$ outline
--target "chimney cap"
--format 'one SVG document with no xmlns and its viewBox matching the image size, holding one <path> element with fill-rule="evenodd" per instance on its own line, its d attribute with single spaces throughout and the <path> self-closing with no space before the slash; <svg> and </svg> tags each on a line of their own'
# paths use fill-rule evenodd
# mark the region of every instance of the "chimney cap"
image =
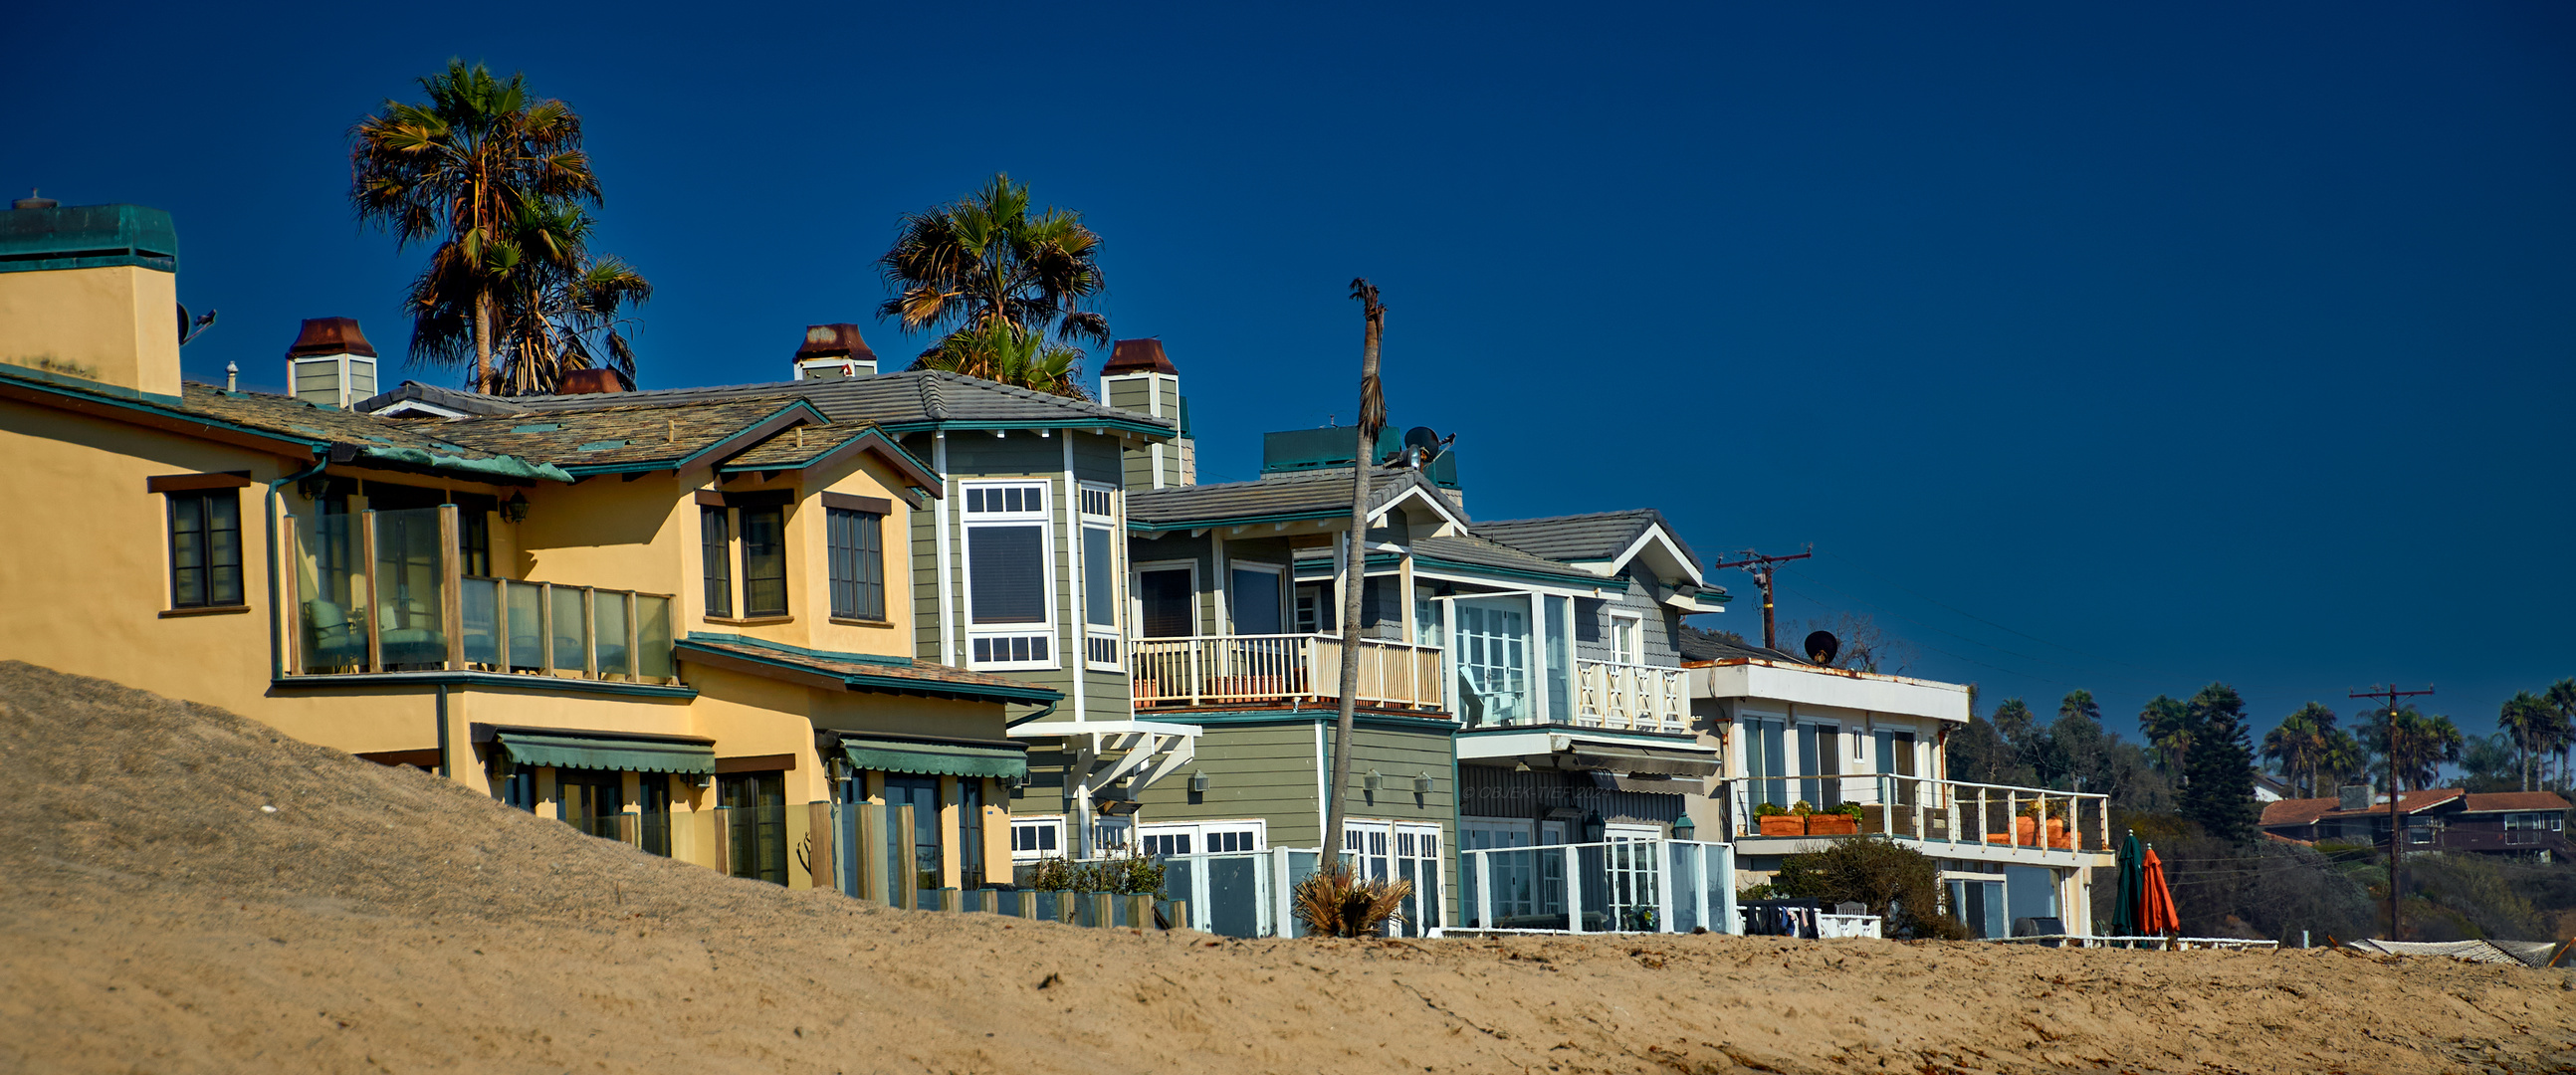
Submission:
<svg viewBox="0 0 2576 1075">
<path fill-rule="evenodd" d="M 323 317 L 303 320 L 298 336 L 287 351 L 289 358 L 310 356 L 348 354 L 373 358 L 379 355 L 363 335 L 357 319 L 346 317 Z"/>
<path fill-rule="evenodd" d="M 808 325 L 802 344 L 795 353 L 794 359 L 799 362 L 846 357 L 874 363 L 876 356 L 864 341 L 857 325 L 849 323 Z"/>
<path fill-rule="evenodd" d="M 559 395 L 620 393 L 631 390 L 631 385 L 620 371 L 607 367 L 591 367 L 563 373 L 554 392 Z"/>
<path fill-rule="evenodd" d="M 50 209 L 59 207 L 60 203 L 56 200 L 42 197 L 36 188 L 31 188 L 30 195 L 25 198 L 15 200 L 12 204 L 12 210 Z"/>
<path fill-rule="evenodd" d="M 1145 372 L 1177 375 L 1177 370 L 1168 359 L 1159 338 L 1115 340 L 1110 360 L 1100 368 L 1103 375 Z"/>
</svg>

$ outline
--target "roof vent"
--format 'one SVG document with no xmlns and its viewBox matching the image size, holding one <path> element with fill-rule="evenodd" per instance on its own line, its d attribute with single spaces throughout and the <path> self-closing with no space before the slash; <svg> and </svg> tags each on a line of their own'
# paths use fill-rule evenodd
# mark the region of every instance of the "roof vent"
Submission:
<svg viewBox="0 0 2576 1075">
<path fill-rule="evenodd" d="M 15 200 L 12 204 L 12 208 L 16 210 L 45 209 L 59 208 L 59 202 L 53 199 L 43 198 L 36 189 L 32 188 L 29 197 Z"/>
<path fill-rule="evenodd" d="M 873 376 L 877 371 L 877 358 L 865 342 L 857 325 L 848 323 L 809 325 L 793 360 L 796 380 Z"/>
<path fill-rule="evenodd" d="M 297 398 L 317 406 L 345 409 L 376 394 L 377 352 L 365 338 L 356 319 L 345 317 L 304 319 L 298 335 L 287 351 L 290 392 Z"/>
</svg>

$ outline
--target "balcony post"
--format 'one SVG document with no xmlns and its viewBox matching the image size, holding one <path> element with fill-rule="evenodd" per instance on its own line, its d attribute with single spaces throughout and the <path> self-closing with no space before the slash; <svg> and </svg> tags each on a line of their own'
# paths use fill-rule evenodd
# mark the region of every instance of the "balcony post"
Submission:
<svg viewBox="0 0 2576 1075">
<path fill-rule="evenodd" d="M 582 678 L 595 680 L 599 677 L 596 641 L 596 591 L 588 587 L 579 587 L 581 610 Z"/>
<path fill-rule="evenodd" d="M 557 665 L 554 655 L 555 622 L 553 608 L 553 587 L 547 584 L 531 583 L 538 587 L 539 604 L 538 613 L 538 637 L 540 645 L 539 662 L 539 675 L 554 676 Z"/>
<path fill-rule="evenodd" d="M 1564 860 L 1561 872 L 1565 887 L 1565 905 L 1567 909 L 1569 932 L 1578 934 L 1583 932 L 1582 910 L 1582 886 L 1580 844 L 1568 844 L 1557 847 Z"/>
<path fill-rule="evenodd" d="M 352 602 L 366 633 L 367 668 L 369 672 L 383 672 L 380 631 L 377 619 L 378 593 L 378 568 L 376 511 L 370 507 L 361 517 L 361 561 L 366 592 L 362 601 Z"/>
<path fill-rule="evenodd" d="M 300 521 L 291 511 L 282 511 L 283 532 L 281 544 L 285 553 L 285 574 L 288 596 L 285 609 L 272 610 L 273 614 L 286 618 L 284 667 L 288 675 L 298 675 L 306 672 L 305 655 L 306 610 L 314 595 L 303 593 L 301 564 L 304 541 Z M 272 564 L 271 571 L 278 570 L 278 565 Z"/>
<path fill-rule="evenodd" d="M 1679 845 L 1660 839 L 1642 845 L 1653 858 L 1651 864 L 1657 892 L 1657 932 L 1669 933 L 1674 931 L 1672 922 L 1674 902 L 1671 882 L 1680 871 L 1672 869 L 1673 849 Z"/>
<path fill-rule="evenodd" d="M 1466 853 L 1472 858 L 1477 897 L 1477 922 L 1483 929 L 1496 929 L 1492 911 L 1492 876 L 1490 866 L 1491 852 L 1470 852 Z"/>
<path fill-rule="evenodd" d="M 441 592 L 440 603 L 446 645 L 444 667 L 449 670 L 460 670 L 464 667 L 461 586 L 461 529 L 457 504 L 441 504 L 437 508 Z"/>
<path fill-rule="evenodd" d="M 510 588 L 512 584 L 505 580 L 496 580 L 493 585 L 495 601 L 495 658 L 497 671 L 506 675 L 512 671 L 513 664 L 510 648 L 512 635 L 511 624 Z"/>
<path fill-rule="evenodd" d="M 626 627 L 626 674 L 628 682 L 641 682 L 640 663 L 640 602 L 635 593 L 629 592 L 621 595 L 619 599 L 624 602 L 626 611 L 624 619 Z"/>
<path fill-rule="evenodd" d="M 1188 644 L 1188 691 L 1191 705 L 1196 706 L 1201 704 L 1202 686 L 1202 677 L 1204 669 L 1202 645 L 1200 638 L 1192 637 Z"/>
</svg>

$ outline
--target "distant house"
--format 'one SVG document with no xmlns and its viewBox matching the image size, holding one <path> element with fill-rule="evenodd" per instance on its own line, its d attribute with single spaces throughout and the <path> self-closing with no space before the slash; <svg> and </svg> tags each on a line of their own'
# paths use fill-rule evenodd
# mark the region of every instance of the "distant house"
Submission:
<svg viewBox="0 0 2576 1075">
<path fill-rule="evenodd" d="M 2407 849 L 2464 852 L 2534 858 L 2543 862 L 2555 861 L 2572 851 L 2564 828 L 2570 802 L 2553 792 L 2470 793 L 2454 788 L 2404 792 L 2397 805 L 2407 832 Z M 2287 799 L 2266 804 L 2259 825 L 2276 837 L 2304 842 L 2337 840 L 2385 847 L 2391 827 L 2387 796 L 2372 796 L 2366 805 L 2357 789 L 2349 799 L 2329 798 Z"/>
</svg>

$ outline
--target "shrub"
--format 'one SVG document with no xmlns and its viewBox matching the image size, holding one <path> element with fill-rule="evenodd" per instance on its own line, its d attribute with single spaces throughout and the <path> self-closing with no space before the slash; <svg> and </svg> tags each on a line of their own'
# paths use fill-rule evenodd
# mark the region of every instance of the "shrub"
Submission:
<svg viewBox="0 0 2576 1075">
<path fill-rule="evenodd" d="M 1362 879 L 1355 870 L 1342 866 L 1327 866 L 1297 883 L 1293 891 L 1293 914 L 1306 924 L 1309 934 L 1338 937 L 1355 937 L 1379 932 L 1388 922 L 1402 920 L 1402 902 L 1413 893 L 1411 881 Z"/>
<path fill-rule="evenodd" d="M 1042 858 L 1031 869 L 1025 888 L 1041 891 L 1068 892 L 1105 892 L 1119 894 L 1159 894 L 1163 888 L 1166 866 L 1137 851 L 1124 856 L 1093 862 L 1075 862 L 1061 858 Z"/>
<path fill-rule="evenodd" d="M 1943 908 L 1944 896 L 1936 860 L 1879 835 L 1839 841 L 1822 853 L 1788 856 L 1768 887 L 1773 898 L 1815 898 L 1829 903 L 1860 902 L 1873 914 L 1884 915 L 1894 936 L 1935 939 L 1967 939 L 1969 930 Z"/>
<path fill-rule="evenodd" d="M 1753 812 L 1756 817 L 1768 817 L 1789 815 L 1790 811 L 1774 803 L 1765 802 L 1756 805 Z"/>
</svg>

